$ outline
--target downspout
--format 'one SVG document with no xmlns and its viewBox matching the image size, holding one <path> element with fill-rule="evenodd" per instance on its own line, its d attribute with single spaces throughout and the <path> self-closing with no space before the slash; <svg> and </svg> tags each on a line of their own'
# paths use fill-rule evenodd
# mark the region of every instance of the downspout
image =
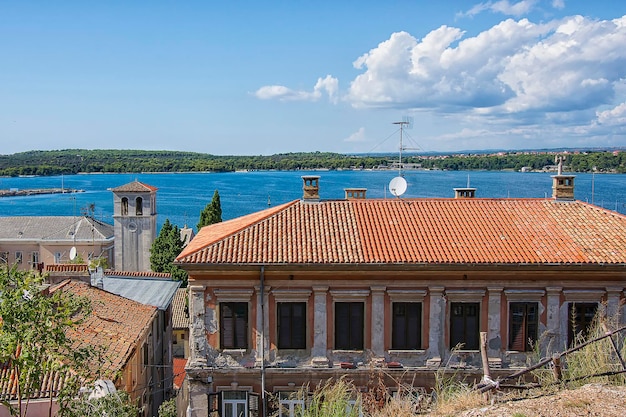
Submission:
<svg viewBox="0 0 626 417">
<path fill-rule="evenodd" d="M 260 299 L 261 315 L 261 351 L 262 355 L 261 360 L 261 398 L 262 406 L 263 414 L 262 412 L 263 417 L 267 416 L 266 412 L 265 377 L 265 359 L 266 355 L 265 348 L 265 305 L 264 301 L 265 297 L 264 290 L 264 265 L 262 265 L 260 271 L 260 293 L 261 301 Z"/>
</svg>

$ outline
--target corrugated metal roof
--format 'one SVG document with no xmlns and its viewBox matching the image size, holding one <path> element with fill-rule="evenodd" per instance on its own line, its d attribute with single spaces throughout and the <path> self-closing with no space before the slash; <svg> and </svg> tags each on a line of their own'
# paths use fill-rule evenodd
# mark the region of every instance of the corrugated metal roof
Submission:
<svg viewBox="0 0 626 417">
<path fill-rule="evenodd" d="M 123 277 L 106 274 L 103 280 L 104 290 L 143 304 L 154 306 L 161 310 L 167 309 L 172 302 L 175 294 L 181 283 L 180 281 L 176 281 L 165 279 L 138 277 Z"/>
<path fill-rule="evenodd" d="M 188 264 L 423 264 L 487 263 L 494 264 L 626 264 L 626 216 L 582 202 L 540 199 L 357 199 L 350 200 L 311 202 L 297 201 L 232 220 L 204 227 L 178 257 L 176 262 Z"/>
</svg>

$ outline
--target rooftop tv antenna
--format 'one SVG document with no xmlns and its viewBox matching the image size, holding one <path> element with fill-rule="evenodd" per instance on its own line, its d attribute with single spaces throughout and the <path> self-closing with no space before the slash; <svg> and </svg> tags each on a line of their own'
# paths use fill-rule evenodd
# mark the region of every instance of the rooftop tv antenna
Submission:
<svg viewBox="0 0 626 417">
<path fill-rule="evenodd" d="M 413 118 L 408 116 L 404 116 L 402 121 L 392 123 L 400 126 L 400 143 L 399 148 L 398 171 L 398 176 L 392 179 L 389 185 L 389 190 L 394 196 L 399 197 L 405 193 L 407 188 L 407 183 L 403 176 L 402 170 L 403 166 L 402 162 L 403 140 L 403 133 L 404 129 L 411 129 L 413 122 Z"/>
</svg>

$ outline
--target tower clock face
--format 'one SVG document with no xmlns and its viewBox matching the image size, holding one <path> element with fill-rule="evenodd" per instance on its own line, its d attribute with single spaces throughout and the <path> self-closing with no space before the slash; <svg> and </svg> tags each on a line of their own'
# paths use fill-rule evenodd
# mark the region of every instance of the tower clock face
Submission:
<svg viewBox="0 0 626 417">
<path fill-rule="evenodd" d="M 129 231 L 134 232 L 137 230 L 137 226 L 136 223 L 132 222 L 131 221 L 128 225 L 128 227 Z"/>
</svg>

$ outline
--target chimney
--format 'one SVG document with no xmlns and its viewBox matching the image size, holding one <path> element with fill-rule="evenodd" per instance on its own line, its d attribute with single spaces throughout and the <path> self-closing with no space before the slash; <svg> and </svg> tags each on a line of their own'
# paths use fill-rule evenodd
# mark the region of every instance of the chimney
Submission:
<svg viewBox="0 0 626 417">
<path fill-rule="evenodd" d="M 103 270 L 101 266 L 98 266 L 95 270 L 91 269 L 90 268 L 91 278 L 91 285 L 100 289 L 103 289 L 104 285 L 104 275 Z"/>
<path fill-rule="evenodd" d="M 454 188 L 455 195 L 455 199 L 464 199 L 475 198 L 475 194 L 476 188 Z"/>
<path fill-rule="evenodd" d="M 345 198 L 346 200 L 357 199 L 366 199 L 366 193 L 367 189 L 365 188 L 346 188 L 344 189 L 345 193 Z"/>
<path fill-rule="evenodd" d="M 320 201 L 319 192 L 319 176 L 302 176 L 303 182 L 303 201 Z"/>
<path fill-rule="evenodd" d="M 552 175 L 553 180 L 553 184 L 552 188 L 553 192 L 552 197 L 557 200 L 574 200 L 574 180 L 575 176 L 571 175 Z"/>
<path fill-rule="evenodd" d="M 553 192 L 552 197 L 557 200 L 561 200 L 570 201 L 574 200 L 574 175 L 566 175 L 562 174 L 562 158 L 559 158 L 557 175 L 552 176 L 553 180 L 553 184 L 552 188 Z"/>
</svg>

